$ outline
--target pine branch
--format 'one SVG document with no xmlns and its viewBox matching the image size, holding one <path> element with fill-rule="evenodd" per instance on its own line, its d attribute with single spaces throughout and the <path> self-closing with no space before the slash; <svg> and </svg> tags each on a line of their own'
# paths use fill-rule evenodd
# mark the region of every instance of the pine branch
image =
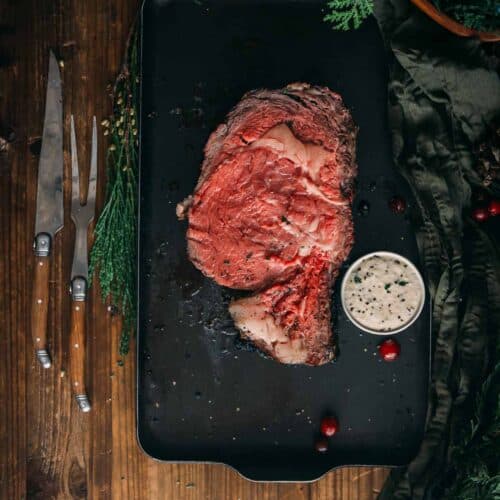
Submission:
<svg viewBox="0 0 500 500">
<path fill-rule="evenodd" d="M 498 363 L 484 382 L 476 398 L 473 417 L 470 424 L 470 430 L 457 445 L 452 458 L 452 464 L 457 473 L 457 477 L 453 487 L 446 497 L 450 500 L 500 500 L 500 474 L 499 470 L 500 450 L 500 363 Z"/>
<path fill-rule="evenodd" d="M 351 29 L 358 29 L 362 23 L 373 11 L 373 0 L 331 0 L 326 4 L 331 11 L 324 17 L 324 21 L 331 23 L 334 29 L 343 31 L 347 31 Z"/>
<path fill-rule="evenodd" d="M 99 279 L 103 301 L 109 300 L 123 315 L 123 327 L 120 342 L 120 354 L 127 355 L 131 335 L 135 332 L 136 302 L 137 191 L 138 159 L 138 134 L 137 119 L 139 92 L 139 80 L 137 23 L 136 22 L 127 43 L 126 58 L 112 92 L 113 112 L 109 119 L 103 120 L 104 135 L 110 137 L 106 160 L 107 168 L 107 183 L 105 204 L 94 231 L 95 238 L 90 258 L 89 274 L 92 280 L 95 272 Z"/>
</svg>

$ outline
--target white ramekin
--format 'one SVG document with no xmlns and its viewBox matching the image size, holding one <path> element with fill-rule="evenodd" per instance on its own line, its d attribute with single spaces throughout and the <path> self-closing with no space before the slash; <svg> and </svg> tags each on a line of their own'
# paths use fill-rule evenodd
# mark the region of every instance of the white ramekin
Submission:
<svg viewBox="0 0 500 500">
<path fill-rule="evenodd" d="M 341 301 L 344 312 L 352 323 L 358 328 L 368 333 L 384 336 L 393 335 L 407 329 L 409 327 L 415 322 L 422 312 L 426 298 L 426 293 L 424 281 L 419 271 L 413 263 L 405 257 L 396 253 L 385 251 L 377 251 L 365 255 L 356 260 L 347 270 L 342 280 L 341 287 Z M 373 330 L 361 324 L 353 317 L 348 309 L 345 305 L 344 292 L 347 280 L 354 268 L 358 266 L 364 260 L 374 256 L 389 257 L 397 259 L 408 265 L 408 267 L 414 271 L 417 277 L 422 293 L 422 299 L 420 304 L 411 320 L 403 326 L 393 330 L 387 331 L 383 331 Z"/>
</svg>

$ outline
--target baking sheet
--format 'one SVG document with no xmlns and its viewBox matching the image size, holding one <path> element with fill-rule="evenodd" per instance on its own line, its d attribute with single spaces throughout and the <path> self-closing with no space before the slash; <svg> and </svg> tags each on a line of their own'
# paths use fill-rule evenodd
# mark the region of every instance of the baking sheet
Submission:
<svg viewBox="0 0 500 500">
<path fill-rule="evenodd" d="M 426 410 L 429 369 L 430 322 L 428 304 L 417 323 L 396 337 L 402 348 L 401 358 L 392 364 L 381 361 L 375 350 L 381 338 L 358 331 L 342 313 L 338 291 L 342 275 L 338 278 L 332 300 L 334 328 L 340 353 L 336 362 L 323 367 L 284 366 L 266 358 L 239 340 L 226 309 L 229 299 L 241 293 L 222 288 L 204 277 L 186 258 L 185 223 L 177 221 L 174 206 L 192 191 L 199 174 L 203 147 L 210 133 L 247 91 L 259 87 L 278 88 L 296 80 L 327 86 L 342 95 L 360 129 L 357 154 L 359 169 L 357 195 L 354 205 L 356 242 L 346 266 L 363 254 L 380 249 L 401 253 L 418 264 L 418 255 L 409 217 L 391 213 L 387 201 L 396 194 L 412 200 L 405 182 L 393 170 L 386 112 L 387 63 L 377 25 L 372 18 L 357 31 L 338 34 L 322 21 L 322 4 L 317 2 L 145 0 L 142 23 L 142 100 L 139 259 L 138 393 L 137 421 L 139 442 L 146 453 L 160 460 L 218 462 L 232 466 L 246 477 L 257 480 L 305 481 L 316 479 L 333 467 L 351 464 L 404 465 L 415 455 L 422 436 Z M 342 430 L 331 440 L 329 452 L 321 456 L 313 449 L 322 415 L 331 412 L 337 415 Z M 362 199 L 371 205 L 368 215 L 359 214 L 356 208 Z"/>
</svg>

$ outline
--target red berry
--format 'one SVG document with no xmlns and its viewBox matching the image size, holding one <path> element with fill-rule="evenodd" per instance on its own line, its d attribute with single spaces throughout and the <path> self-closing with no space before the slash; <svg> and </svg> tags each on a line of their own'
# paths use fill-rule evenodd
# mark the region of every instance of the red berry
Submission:
<svg viewBox="0 0 500 500">
<path fill-rule="evenodd" d="M 406 203 L 404 199 L 398 196 L 394 196 L 389 202 L 389 207 L 392 212 L 396 214 L 403 214 L 406 209 Z"/>
<path fill-rule="evenodd" d="M 315 446 L 316 451 L 320 453 L 326 453 L 328 449 L 328 443 L 326 439 L 322 438 L 321 438 L 316 441 Z"/>
<path fill-rule="evenodd" d="M 500 200 L 491 200 L 489 204 L 488 209 L 489 215 L 494 216 L 500 215 Z"/>
<path fill-rule="evenodd" d="M 401 350 L 399 343 L 392 339 L 386 339 L 378 345 L 379 354 L 385 362 L 391 362 L 395 360 L 399 357 Z"/>
<path fill-rule="evenodd" d="M 487 220 L 489 218 L 490 214 L 487 208 L 481 207 L 477 207 L 479 208 L 475 208 L 472 212 L 472 216 L 475 221 L 479 222 L 483 222 Z"/>
<path fill-rule="evenodd" d="M 339 425 L 337 419 L 333 417 L 329 416 L 327 416 L 322 419 L 320 427 L 321 432 L 324 436 L 329 437 L 333 436 L 338 430 Z"/>
</svg>

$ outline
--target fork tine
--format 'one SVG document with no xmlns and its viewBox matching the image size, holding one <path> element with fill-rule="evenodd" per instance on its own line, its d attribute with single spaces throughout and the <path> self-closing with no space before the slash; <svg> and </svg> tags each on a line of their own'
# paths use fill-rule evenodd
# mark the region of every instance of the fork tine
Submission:
<svg viewBox="0 0 500 500">
<path fill-rule="evenodd" d="M 96 194 L 97 168 L 97 129 L 96 116 L 94 116 L 93 119 L 92 137 L 91 154 L 91 162 L 89 178 L 89 182 L 87 200 L 87 205 L 92 208 L 95 204 Z"/>
<path fill-rule="evenodd" d="M 77 152 L 76 137 L 74 120 L 74 116 L 71 114 L 71 154 L 72 176 L 72 203 L 76 202 L 80 203 L 80 197 L 79 174 L 78 159 Z"/>
</svg>

